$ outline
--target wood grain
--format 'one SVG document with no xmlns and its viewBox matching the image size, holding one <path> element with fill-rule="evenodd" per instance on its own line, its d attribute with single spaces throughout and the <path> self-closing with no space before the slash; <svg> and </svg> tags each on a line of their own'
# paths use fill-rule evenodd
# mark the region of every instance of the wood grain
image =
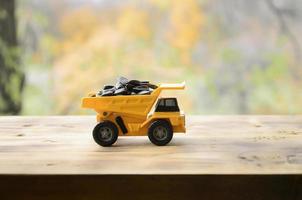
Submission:
<svg viewBox="0 0 302 200">
<path fill-rule="evenodd" d="M 120 137 L 113 147 L 106 148 L 96 145 L 92 138 L 91 132 L 95 124 L 95 116 L 50 116 L 46 117 L 0 117 L 0 174 L 5 175 L 35 175 L 39 174 L 52 175 L 60 174 L 65 175 L 80 174 L 84 175 L 137 174 L 144 175 L 148 174 L 171 175 L 176 174 L 187 175 L 224 174 L 302 174 L 302 116 L 187 116 L 187 134 L 176 134 L 169 146 L 160 147 L 155 146 L 150 143 L 147 137 Z"/>
</svg>

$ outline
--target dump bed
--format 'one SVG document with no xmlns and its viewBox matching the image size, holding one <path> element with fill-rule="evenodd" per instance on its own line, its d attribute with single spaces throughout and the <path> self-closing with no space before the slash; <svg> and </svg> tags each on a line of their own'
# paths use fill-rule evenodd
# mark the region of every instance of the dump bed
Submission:
<svg viewBox="0 0 302 200">
<path fill-rule="evenodd" d="M 86 97 L 82 98 L 82 108 L 90 108 L 95 110 L 99 113 L 104 112 L 111 112 L 129 114 L 134 115 L 147 116 L 160 94 L 162 90 L 177 90 L 185 88 L 185 82 L 179 84 L 160 84 L 157 89 L 156 89 L 149 95 L 132 95 L 110 96 L 104 96 Z"/>
</svg>

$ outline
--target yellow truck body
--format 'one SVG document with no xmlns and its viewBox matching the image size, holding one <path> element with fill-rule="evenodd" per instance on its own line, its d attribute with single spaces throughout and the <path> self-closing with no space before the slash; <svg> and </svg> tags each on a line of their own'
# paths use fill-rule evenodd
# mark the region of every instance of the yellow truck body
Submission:
<svg viewBox="0 0 302 200">
<path fill-rule="evenodd" d="M 180 132 L 185 133 L 185 116 L 182 111 L 172 112 L 155 112 L 155 106 L 158 102 L 160 95 L 163 90 L 182 90 L 186 87 L 184 82 L 180 84 L 160 84 L 151 94 L 147 95 L 133 95 L 111 96 L 97 96 L 93 93 L 86 97 L 82 98 L 82 107 L 87 108 L 94 109 L 97 113 L 97 122 L 109 121 L 115 124 L 119 128 L 118 135 L 121 136 L 142 136 L 148 134 L 148 129 L 151 123 L 155 120 L 161 119 L 169 122 L 170 123 L 174 133 Z M 121 129 L 124 129 L 116 122 L 117 117 L 119 117 L 123 120 L 124 127 L 127 131 L 127 133 Z"/>
</svg>

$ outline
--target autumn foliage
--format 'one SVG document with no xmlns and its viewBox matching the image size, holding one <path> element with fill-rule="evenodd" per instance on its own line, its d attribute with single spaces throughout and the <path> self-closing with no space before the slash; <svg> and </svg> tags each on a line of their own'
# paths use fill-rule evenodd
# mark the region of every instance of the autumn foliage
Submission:
<svg viewBox="0 0 302 200">
<path fill-rule="evenodd" d="M 30 3 L 23 3 L 20 7 L 20 13 L 31 13 L 31 16 L 20 20 L 22 25 L 26 24 L 30 27 L 41 26 L 39 34 L 36 38 L 38 46 L 27 56 L 25 61 L 26 65 L 43 67 L 49 75 L 47 99 L 50 103 L 49 109 L 44 113 L 59 114 L 75 114 L 85 112 L 79 108 L 80 98 L 92 90 L 98 90 L 106 83 L 115 82 L 115 78 L 121 75 L 132 78 L 151 80 L 155 82 L 176 82 L 186 80 L 188 88 L 186 94 L 181 97 L 184 108 L 188 113 L 209 113 L 213 114 L 228 113 L 262 114 L 281 113 L 298 113 L 302 111 L 301 72 L 298 48 L 292 41 L 291 36 L 279 30 L 277 18 L 274 18 L 274 11 L 264 2 L 248 2 L 235 4 L 232 0 L 227 3 L 226 1 L 172 0 L 163 1 L 157 0 L 146 0 L 115 3 L 108 1 L 100 5 L 89 1 L 81 5 L 70 5 L 68 1 L 56 2 L 46 1 L 39 6 L 48 7 L 48 12 L 32 9 Z M 21 39 L 25 40 L 29 33 L 23 30 Z M 34 66 L 27 70 L 38 70 Z M 28 111 L 31 106 L 28 102 Z M 262 12 L 262 7 L 267 10 Z"/>
</svg>

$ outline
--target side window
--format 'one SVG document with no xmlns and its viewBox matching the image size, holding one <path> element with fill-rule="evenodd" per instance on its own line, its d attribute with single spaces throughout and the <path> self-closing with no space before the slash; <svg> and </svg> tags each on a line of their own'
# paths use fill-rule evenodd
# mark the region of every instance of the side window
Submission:
<svg viewBox="0 0 302 200">
<path fill-rule="evenodd" d="M 159 106 L 164 106 L 164 99 L 160 99 L 158 105 Z"/>
<path fill-rule="evenodd" d="M 172 107 L 176 106 L 175 101 L 174 99 L 167 99 L 165 100 L 166 102 L 165 101 L 166 106 L 171 107 Z"/>
<path fill-rule="evenodd" d="M 165 99 L 159 99 L 159 100 L 156 106 L 155 112 L 179 112 L 179 108 L 177 102 L 178 101 L 174 98 L 169 98 Z"/>
</svg>

